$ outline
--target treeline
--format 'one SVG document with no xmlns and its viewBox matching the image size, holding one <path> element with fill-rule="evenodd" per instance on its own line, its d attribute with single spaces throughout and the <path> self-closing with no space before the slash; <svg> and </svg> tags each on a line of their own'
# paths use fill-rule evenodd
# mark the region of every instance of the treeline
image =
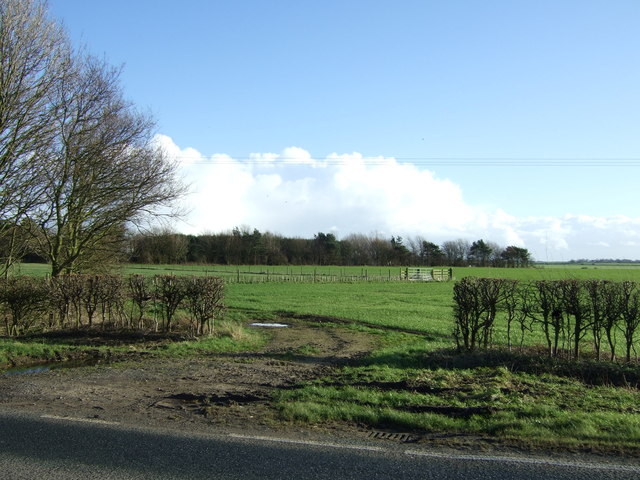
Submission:
<svg viewBox="0 0 640 480">
<path fill-rule="evenodd" d="M 214 234 L 188 235 L 164 231 L 131 237 L 129 259 L 133 263 L 166 264 L 195 263 L 239 265 L 243 264 L 266 265 L 340 265 L 347 266 L 358 265 L 381 266 L 466 266 L 527 267 L 533 262 L 527 249 L 515 246 L 502 247 L 492 242 L 486 242 L 482 239 L 472 242 L 460 239 L 437 244 L 418 236 L 406 240 L 398 236 L 386 237 L 352 234 L 339 241 L 332 233 L 318 233 L 312 238 L 293 238 L 256 230 L 234 228 L 232 231 Z"/>
<path fill-rule="evenodd" d="M 567 263 L 572 264 L 589 264 L 593 265 L 600 264 L 639 264 L 640 260 L 622 259 L 597 259 L 593 260 L 587 259 L 579 259 L 575 260 L 571 260 Z"/>
<path fill-rule="evenodd" d="M 146 331 L 150 330 L 170 332 L 176 327 L 179 309 L 187 313 L 186 324 L 180 323 L 179 328 L 195 335 L 204 335 L 213 332 L 214 320 L 220 317 L 224 310 L 224 288 L 221 278 L 209 276 L 190 276 L 158 275 L 154 277 L 135 275 L 124 277 L 120 275 L 78 275 L 74 274 L 43 278 L 24 276 L 12 276 L 0 282 L 0 311 L 4 312 L 3 319 L 6 334 L 12 336 L 22 335 L 32 331 L 50 331 L 86 327 L 97 327 L 108 329 Z"/>
<path fill-rule="evenodd" d="M 499 319 L 506 328 L 507 346 L 511 347 L 515 340 L 522 347 L 527 337 L 541 336 L 545 339 L 548 356 L 553 358 L 562 355 L 577 359 L 586 343 L 591 343 L 597 360 L 601 359 L 604 349 L 608 350 L 611 362 L 616 359 L 618 344 L 621 343 L 624 350 L 626 361 L 631 361 L 633 355 L 637 355 L 636 346 L 640 325 L 640 285 L 632 281 L 615 282 L 595 279 L 589 280 L 568 279 L 564 280 L 544 280 L 525 282 L 508 279 L 465 277 L 454 285 L 454 336 L 458 349 L 470 351 L 494 346 L 493 335 Z"/>
</svg>

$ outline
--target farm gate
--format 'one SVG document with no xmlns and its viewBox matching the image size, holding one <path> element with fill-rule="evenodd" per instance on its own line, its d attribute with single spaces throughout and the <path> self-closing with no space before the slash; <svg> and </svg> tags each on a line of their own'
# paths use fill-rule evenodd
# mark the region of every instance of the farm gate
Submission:
<svg viewBox="0 0 640 480">
<path fill-rule="evenodd" d="M 404 269 L 403 274 L 403 279 L 411 281 L 449 281 L 453 277 L 451 268 L 445 268 L 437 269 L 421 267 L 409 267 Z"/>
</svg>

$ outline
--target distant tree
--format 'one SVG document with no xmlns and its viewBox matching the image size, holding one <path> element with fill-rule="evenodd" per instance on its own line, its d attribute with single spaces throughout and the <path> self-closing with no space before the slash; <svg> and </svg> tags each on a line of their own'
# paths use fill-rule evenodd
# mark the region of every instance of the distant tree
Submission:
<svg viewBox="0 0 640 480">
<path fill-rule="evenodd" d="M 453 266 L 461 266 L 465 265 L 467 256 L 468 256 L 470 246 L 469 242 L 463 239 L 459 239 L 452 241 L 446 241 L 443 243 L 441 248 L 448 265 Z"/>
<path fill-rule="evenodd" d="M 481 239 L 473 242 L 469 249 L 469 258 L 470 262 L 478 266 L 484 267 L 487 266 L 489 258 L 492 252 L 492 248 Z"/>
<path fill-rule="evenodd" d="M 348 250 L 343 247 L 342 252 L 348 252 L 348 256 L 342 256 L 345 258 L 347 265 L 364 265 L 371 264 L 370 247 L 369 249 L 370 240 L 366 235 L 360 234 L 351 234 L 344 239 L 342 243 L 349 245 Z"/>
<path fill-rule="evenodd" d="M 339 256 L 339 244 L 334 234 L 330 233 L 325 234 L 325 233 L 320 232 L 314 236 L 313 249 L 315 259 L 314 263 L 320 265 L 331 265 L 337 263 Z"/>
<path fill-rule="evenodd" d="M 264 259 L 263 263 L 269 265 L 281 265 L 289 263 L 287 258 L 282 248 L 282 244 L 283 238 L 279 235 L 274 234 L 266 231 L 261 237 L 258 246 L 256 247 L 259 251 L 258 256 Z"/>
<path fill-rule="evenodd" d="M 490 241 L 485 241 L 486 245 L 492 250 L 487 260 L 487 265 L 494 267 L 500 267 L 504 266 L 504 262 L 501 255 L 504 250 L 504 248 L 497 243 Z"/>
<path fill-rule="evenodd" d="M 501 256 L 505 263 L 506 267 L 528 267 L 531 262 L 531 257 L 529 251 L 525 248 L 514 246 L 507 246 L 501 254 Z"/>
<path fill-rule="evenodd" d="M 390 262 L 395 265 L 404 265 L 408 264 L 410 255 L 410 251 L 403 243 L 403 238 L 399 236 L 397 237 L 392 237 L 390 243 L 391 243 L 392 255 Z"/>
<path fill-rule="evenodd" d="M 444 255 L 442 251 L 438 245 L 432 242 L 427 241 L 423 241 L 421 246 L 420 253 L 420 257 L 423 264 L 429 266 L 438 266 L 442 265 Z"/>
<path fill-rule="evenodd" d="M 287 259 L 287 263 L 298 265 L 301 265 L 311 263 L 311 254 L 310 241 L 302 238 L 283 238 L 280 243 L 283 256 Z"/>
<path fill-rule="evenodd" d="M 185 262 L 187 258 L 189 245 L 189 238 L 185 235 L 174 232 L 167 228 L 158 228 L 144 234 L 136 235 L 132 241 L 133 247 L 133 251 L 131 257 L 133 261 L 142 263 L 163 264 L 177 264 Z"/>
<path fill-rule="evenodd" d="M 388 265 L 392 262 L 394 255 L 393 249 L 390 241 L 377 235 L 369 237 L 368 247 L 369 257 L 369 264 L 374 265 L 384 266 Z"/>
</svg>

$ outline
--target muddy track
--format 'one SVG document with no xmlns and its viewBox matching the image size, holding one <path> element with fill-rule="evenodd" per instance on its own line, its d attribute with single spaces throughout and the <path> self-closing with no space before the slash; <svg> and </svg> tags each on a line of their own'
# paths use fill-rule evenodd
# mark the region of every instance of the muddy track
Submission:
<svg viewBox="0 0 640 480">
<path fill-rule="evenodd" d="M 244 428 L 275 427 L 278 423 L 277 414 L 272 407 L 271 400 L 278 390 L 291 388 L 301 382 L 328 375 L 331 370 L 363 356 L 373 348 L 373 341 L 369 335 L 336 327 L 321 326 L 299 319 L 286 319 L 290 327 L 269 329 L 270 340 L 262 352 L 254 353 L 239 353 L 180 359 L 151 355 L 129 358 L 122 362 L 86 367 L 62 369 L 20 375 L 0 376 L 0 406 L 50 415 L 97 419 L 135 424 L 181 424 L 188 427 L 211 427 Z"/>
</svg>

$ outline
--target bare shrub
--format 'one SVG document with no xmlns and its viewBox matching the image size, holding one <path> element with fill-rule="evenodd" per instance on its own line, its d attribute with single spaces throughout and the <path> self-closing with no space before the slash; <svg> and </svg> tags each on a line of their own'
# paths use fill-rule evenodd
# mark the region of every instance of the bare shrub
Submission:
<svg viewBox="0 0 640 480">
<path fill-rule="evenodd" d="M 610 360 L 615 362 L 616 354 L 616 330 L 620 322 L 622 305 L 621 296 L 622 292 L 619 283 L 608 282 L 601 287 L 605 290 L 603 295 L 602 316 L 602 326 L 609 346 L 610 354 Z"/>
<path fill-rule="evenodd" d="M 457 347 L 472 351 L 479 346 L 486 348 L 490 345 L 495 321 L 499 306 L 503 298 L 503 288 L 508 282 L 503 279 L 466 277 L 454 285 L 454 316 L 455 320 L 454 335 Z"/>
<path fill-rule="evenodd" d="M 129 276 L 128 281 L 128 292 L 133 305 L 137 306 L 136 327 L 139 329 L 143 327 L 143 320 L 148 308 L 149 304 L 153 298 L 153 295 L 148 277 L 138 274 Z M 133 322 L 133 312 L 131 316 Z"/>
<path fill-rule="evenodd" d="M 77 296 L 79 293 L 75 280 L 76 277 L 72 275 L 61 275 L 59 276 L 50 278 L 49 283 L 50 300 L 54 310 L 57 315 L 57 323 L 59 328 L 65 328 L 73 312 L 73 308 L 77 301 Z M 54 327 L 53 317 L 49 323 L 50 328 Z"/>
<path fill-rule="evenodd" d="M 41 318 L 47 307 L 46 303 L 48 290 L 42 279 L 21 276 L 19 277 L 10 277 L 2 281 L 0 289 L 0 303 L 5 311 L 5 316 L 4 321 L 7 334 L 15 336 L 20 335 L 25 333 Z"/>
<path fill-rule="evenodd" d="M 97 275 L 84 275 L 84 284 L 82 294 L 82 301 L 87 317 L 87 322 L 90 328 L 93 324 L 94 315 L 98 308 L 100 302 L 102 285 L 101 276 Z"/>
<path fill-rule="evenodd" d="M 458 349 L 473 350 L 491 345 L 495 318 L 500 315 L 505 319 L 507 330 L 507 348 L 512 346 L 512 323 L 517 321 L 521 330 L 520 344 L 524 345 L 525 335 L 538 327 L 545 336 L 549 358 L 558 357 L 561 352 L 567 352 L 571 358 L 577 359 L 588 336 L 593 343 L 593 348 L 597 361 L 602 358 L 603 345 L 608 344 L 611 361 L 616 359 L 616 333 L 624 338 L 627 362 L 631 360 L 636 348 L 637 332 L 640 327 L 640 287 L 633 281 L 615 282 L 600 280 L 543 280 L 526 283 L 520 283 L 512 280 L 466 277 L 454 285 L 454 336 Z"/>
<path fill-rule="evenodd" d="M 518 313 L 520 309 L 522 296 L 520 290 L 518 280 L 505 280 L 502 293 L 502 305 L 506 314 L 507 332 L 507 342 L 508 348 L 511 348 L 511 331 L 513 322 L 518 317 Z"/>
<path fill-rule="evenodd" d="M 584 282 L 576 279 L 569 279 L 560 281 L 560 288 L 562 296 L 562 303 L 564 311 L 567 315 L 565 317 L 568 346 L 573 344 L 573 358 L 578 358 L 580 351 L 580 344 L 582 339 L 590 327 L 591 313 L 591 306 L 584 286 Z"/>
<path fill-rule="evenodd" d="M 631 359 L 631 354 L 634 349 L 634 341 L 636 333 L 640 324 L 640 291 L 636 282 L 625 281 L 619 284 L 620 292 L 620 320 L 619 327 L 625 339 L 626 353 L 626 359 L 628 363 Z"/>
<path fill-rule="evenodd" d="M 124 328 L 124 321 L 125 317 L 124 310 L 125 291 L 122 277 L 118 275 L 101 275 L 100 280 L 98 295 L 103 327 L 110 325 L 118 325 Z"/>
<path fill-rule="evenodd" d="M 597 279 L 592 279 L 584 282 L 585 287 L 590 299 L 592 323 L 591 324 L 591 331 L 593 339 L 594 349 L 597 361 L 601 359 L 601 347 L 604 334 L 606 297 L 609 291 L 606 287 L 609 282 Z"/>
<path fill-rule="evenodd" d="M 156 297 L 159 301 L 162 315 L 165 322 L 163 327 L 167 332 L 171 332 L 173 319 L 176 312 L 185 297 L 186 293 L 185 282 L 183 278 L 172 275 L 158 275 L 154 277 Z"/>
<path fill-rule="evenodd" d="M 554 357 L 557 355 L 561 333 L 563 328 L 563 318 L 559 282 L 553 281 L 541 280 L 533 283 L 532 291 L 536 308 L 537 322 L 541 324 L 546 339 L 549 357 Z"/>
<path fill-rule="evenodd" d="M 185 299 L 186 307 L 191 315 L 193 321 L 196 325 L 196 335 L 203 335 L 206 333 L 213 333 L 214 323 L 215 318 L 221 315 L 224 310 L 224 293 L 223 282 L 219 277 L 195 277 L 187 278 L 185 282 Z"/>
</svg>

